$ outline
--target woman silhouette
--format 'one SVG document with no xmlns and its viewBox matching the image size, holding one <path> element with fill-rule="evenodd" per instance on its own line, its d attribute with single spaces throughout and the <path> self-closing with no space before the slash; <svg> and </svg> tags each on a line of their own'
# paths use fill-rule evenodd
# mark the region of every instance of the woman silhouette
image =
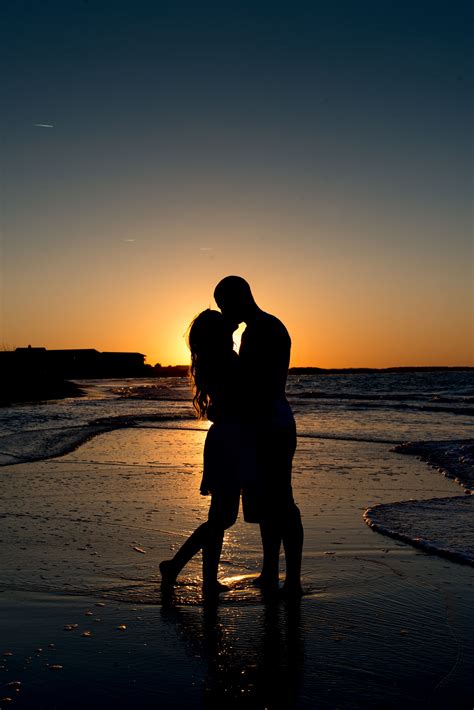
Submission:
<svg viewBox="0 0 474 710">
<path fill-rule="evenodd" d="M 241 417 L 239 403 L 235 393 L 240 393 L 238 356 L 233 349 L 232 333 L 234 329 L 220 312 L 207 309 L 196 317 L 190 327 L 188 341 L 191 353 L 191 373 L 194 389 L 193 405 L 199 418 L 206 418 L 213 422 L 207 434 L 204 449 L 204 464 L 200 492 L 204 495 L 211 494 L 211 502 L 207 521 L 199 526 L 184 543 L 171 560 L 165 560 L 159 565 L 162 578 L 162 586 L 169 589 L 173 586 L 180 572 L 189 560 L 202 548 L 203 572 L 203 593 L 208 596 L 217 594 L 228 588 L 217 581 L 218 568 L 225 530 L 234 524 L 238 514 L 241 485 L 241 461 L 243 452 L 248 450 L 248 446 L 243 446 L 241 438 Z"/>
</svg>

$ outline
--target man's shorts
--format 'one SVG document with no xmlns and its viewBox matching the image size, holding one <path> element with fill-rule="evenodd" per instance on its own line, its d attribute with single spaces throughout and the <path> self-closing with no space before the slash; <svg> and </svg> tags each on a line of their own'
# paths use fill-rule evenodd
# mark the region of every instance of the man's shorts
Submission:
<svg viewBox="0 0 474 710">
<path fill-rule="evenodd" d="M 247 522 L 262 522 L 262 520 L 285 517 L 295 505 L 293 495 L 291 482 L 292 466 L 293 457 L 296 449 L 296 428 L 293 424 L 283 427 L 271 427 L 263 429 L 259 428 L 256 437 L 256 467 L 257 473 L 255 482 L 247 484 L 243 487 L 242 495 L 244 518 Z"/>
</svg>

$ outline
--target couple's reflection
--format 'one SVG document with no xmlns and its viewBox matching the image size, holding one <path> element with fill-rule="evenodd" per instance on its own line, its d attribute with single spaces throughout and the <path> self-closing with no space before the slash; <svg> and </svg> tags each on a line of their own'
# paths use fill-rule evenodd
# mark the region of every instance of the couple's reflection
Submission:
<svg viewBox="0 0 474 710">
<path fill-rule="evenodd" d="M 162 613 L 164 620 L 174 625 L 189 653 L 202 659 L 205 665 L 205 677 L 203 681 L 203 708 L 225 707 L 267 708 L 280 707 L 291 708 L 296 706 L 302 679 L 304 654 L 301 630 L 301 612 L 299 603 L 288 605 L 272 601 L 264 606 L 251 604 L 207 605 L 203 607 L 163 606 Z"/>
</svg>

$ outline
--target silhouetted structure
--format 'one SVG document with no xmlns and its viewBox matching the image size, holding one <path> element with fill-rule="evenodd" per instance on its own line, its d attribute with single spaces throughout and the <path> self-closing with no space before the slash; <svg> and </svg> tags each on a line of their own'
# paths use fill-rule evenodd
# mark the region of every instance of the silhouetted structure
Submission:
<svg viewBox="0 0 474 710">
<path fill-rule="evenodd" d="M 14 351 L 8 352 L 0 352 L 0 367 L 12 369 L 24 374 L 35 372 L 39 375 L 47 373 L 58 377 L 70 379 L 153 376 L 153 367 L 144 364 L 145 356 L 139 353 L 109 352 L 100 352 L 94 349 L 72 349 L 48 350 L 43 347 L 30 347 L 24 348 L 18 348 Z"/>
<path fill-rule="evenodd" d="M 82 391 L 78 385 L 66 380 L 74 379 L 129 377 L 138 377 L 153 376 L 153 367 L 144 364 L 145 356 L 139 353 L 101 353 L 94 349 L 49 350 L 43 347 L 30 347 L 0 352 L 0 404 L 4 405 L 16 402 L 34 401 L 82 395 Z"/>
<path fill-rule="evenodd" d="M 153 367 L 145 363 L 145 355 L 134 352 L 101 352 L 95 349 L 65 349 L 49 350 L 44 347 L 27 346 L 10 351 L 0 351 L 0 405 L 9 403 L 49 399 L 81 395 L 80 387 L 66 380 L 89 379 L 164 377 L 187 377 L 189 370 L 188 365 L 162 367 L 159 363 Z"/>
<path fill-rule="evenodd" d="M 20 348 L 15 351 L 0 351 L 0 405 L 6 405 L 19 402 L 37 401 L 75 396 L 80 396 L 82 392 L 78 385 L 67 381 L 60 374 L 55 373 L 47 357 L 45 348 Z"/>
</svg>

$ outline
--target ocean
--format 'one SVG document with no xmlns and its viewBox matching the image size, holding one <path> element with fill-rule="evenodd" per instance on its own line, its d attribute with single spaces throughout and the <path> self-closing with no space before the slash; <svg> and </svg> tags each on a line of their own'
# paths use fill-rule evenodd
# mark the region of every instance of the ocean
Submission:
<svg viewBox="0 0 474 710">
<path fill-rule="evenodd" d="M 439 473 L 457 479 L 461 498 L 474 487 L 474 448 L 473 444 L 474 404 L 474 373 L 470 371 L 420 372 L 292 375 L 288 377 L 287 394 L 296 418 L 299 440 L 335 440 L 383 444 L 402 453 L 417 455 L 439 469 Z M 184 429 L 206 429 L 209 423 L 197 421 L 192 411 L 189 381 L 185 378 L 77 381 L 86 394 L 82 397 L 41 403 L 22 404 L 0 409 L 0 466 L 43 460 L 60 456 L 78 448 L 93 437 L 119 428 Z M 470 527 L 474 497 L 463 503 L 456 497 L 447 500 L 444 506 L 415 501 L 377 505 L 366 512 L 365 521 L 377 530 L 458 560 L 474 564 L 473 542 L 459 531 Z"/>
</svg>

